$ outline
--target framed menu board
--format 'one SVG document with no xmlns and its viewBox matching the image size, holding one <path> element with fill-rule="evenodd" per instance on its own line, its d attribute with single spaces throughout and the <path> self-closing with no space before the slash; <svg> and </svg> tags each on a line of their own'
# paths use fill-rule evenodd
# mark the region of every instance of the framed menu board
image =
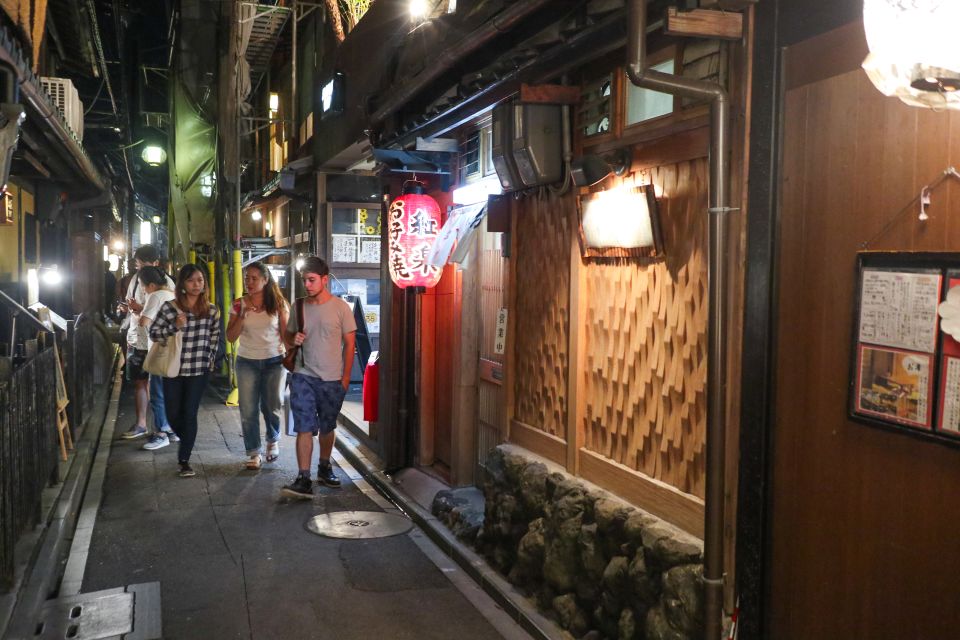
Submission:
<svg viewBox="0 0 960 640">
<path fill-rule="evenodd" d="M 905 430 L 924 437 L 960 444 L 960 253 L 865 252 L 858 255 L 857 294 L 854 321 L 849 410 L 852 419 L 872 425 Z"/>
</svg>

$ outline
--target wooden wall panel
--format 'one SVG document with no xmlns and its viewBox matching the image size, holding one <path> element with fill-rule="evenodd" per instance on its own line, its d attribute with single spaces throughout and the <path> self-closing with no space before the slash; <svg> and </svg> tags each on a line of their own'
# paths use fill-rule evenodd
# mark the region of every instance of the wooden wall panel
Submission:
<svg viewBox="0 0 960 640">
<path fill-rule="evenodd" d="M 566 438 L 568 352 L 569 312 L 569 246 L 575 215 L 575 199 L 572 193 L 560 198 L 550 193 L 518 202 L 517 220 L 516 285 L 515 309 L 510 310 L 515 333 L 514 408 L 513 417 L 520 422 L 559 438 Z"/>
<path fill-rule="evenodd" d="M 707 161 L 702 158 L 653 170 L 652 178 L 659 194 L 666 260 L 647 264 L 632 260 L 611 264 L 590 262 L 586 267 L 586 305 L 585 448 L 693 495 L 703 498 L 706 413 L 707 322 L 706 221 Z"/>
<path fill-rule="evenodd" d="M 917 220 L 919 189 L 935 180 L 946 167 L 960 164 L 960 114 L 912 108 L 879 93 L 859 69 L 800 85 L 787 92 L 785 102 L 780 222 L 773 472 L 772 476 L 770 638 L 953 638 L 960 627 L 960 599 L 955 588 L 960 547 L 954 543 L 960 526 L 960 493 L 945 488 L 960 486 L 960 450 L 855 423 L 846 419 L 851 336 L 856 291 L 855 254 L 865 243 L 876 250 L 960 250 L 960 184 L 947 183 L 934 190 L 927 223 Z"/>
</svg>

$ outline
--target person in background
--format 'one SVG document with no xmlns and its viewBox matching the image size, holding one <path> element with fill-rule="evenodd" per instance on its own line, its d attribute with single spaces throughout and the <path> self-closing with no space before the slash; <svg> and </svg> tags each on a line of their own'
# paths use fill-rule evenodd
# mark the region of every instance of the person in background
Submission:
<svg viewBox="0 0 960 640">
<path fill-rule="evenodd" d="M 150 392 L 148 373 L 142 370 L 142 364 L 147 352 L 147 331 L 140 323 L 140 314 L 146 299 L 147 292 L 140 284 L 136 272 L 146 266 L 156 266 L 160 259 L 156 248 L 152 245 L 147 244 L 139 247 L 134 254 L 134 266 L 136 270 L 128 285 L 121 309 L 128 312 L 126 375 L 128 380 L 134 383 L 136 421 L 133 426 L 120 436 L 125 439 L 135 439 L 147 435 L 146 415 Z M 161 402 L 163 391 L 158 390 Z M 168 284 L 173 286 L 172 279 Z"/>
<path fill-rule="evenodd" d="M 330 487 L 339 487 L 341 483 L 333 469 L 330 460 L 335 440 L 336 422 L 349 385 L 351 368 L 355 354 L 356 325 L 351 307 L 344 301 L 329 292 L 329 268 L 326 262 L 314 255 L 305 259 L 300 271 L 307 295 L 303 300 L 303 327 L 299 326 L 296 310 L 292 308 L 284 336 L 288 347 L 300 346 L 296 367 L 291 379 L 291 409 L 294 416 L 294 428 L 297 433 L 297 457 L 299 472 L 296 479 L 282 489 L 283 494 L 303 498 L 311 498 L 313 494 L 310 472 L 314 436 L 319 436 L 319 449 L 318 482 Z"/>
<path fill-rule="evenodd" d="M 140 325 L 147 334 L 147 345 L 148 353 L 153 341 L 149 337 L 149 327 L 155 319 L 160 309 L 165 302 L 175 299 L 174 282 L 157 266 L 146 266 L 138 271 L 139 284 L 147 293 L 145 303 L 140 316 Z M 154 429 L 143 446 L 144 450 L 155 450 L 166 446 L 171 442 L 179 442 L 178 438 L 171 428 L 167 419 L 164 404 L 162 376 L 150 374 L 149 378 L 150 396 L 150 404 L 154 417 Z"/>
<path fill-rule="evenodd" d="M 232 303 L 226 335 L 228 341 L 237 341 L 236 374 L 244 444 L 247 456 L 246 469 L 259 470 L 262 464 L 261 453 L 260 413 L 266 424 L 266 462 L 275 462 L 279 456 L 281 396 L 285 380 L 285 370 L 282 364 L 284 349 L 282 334 L 288 319 L 288 304 L 268 268 L 260 262 L 255 262 L 244 268 L 244 283 L 246 294 Z"/>
<path fill-rule="evenodd" d="M 166 413 L 171 426 L 180 440 L 178 452 L 179 472 L 180 477 L 191 477 L 196 474 L 189 464 L 198 429 L 197 415 L 210 373 L 214 368 L 220 336 L 220 312 L 208 299 L 205 270 L 196 264 L 185 264 L 178 273 L 174 299 L 163 304 L 150 328 L 149 336 L 153 341 L 165 340 L 180 332 L 182 336 L 181 359 L 179 374 L 173 378 L 162 378 Z"/>
</svg>

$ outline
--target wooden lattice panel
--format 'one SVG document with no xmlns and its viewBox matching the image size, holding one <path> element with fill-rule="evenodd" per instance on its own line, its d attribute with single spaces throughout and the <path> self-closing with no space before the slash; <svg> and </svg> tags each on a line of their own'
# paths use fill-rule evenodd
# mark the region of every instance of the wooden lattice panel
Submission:
<svg viewBox="0 0 960 640">
<path fill-rule="evenodd" d="M 585 325 L 585 448 L 694 495 L 704 496 L 704 453 L 706 420 L 707 308 L 706 220 L 707 164 L 703 159 L 657 169 L 652 177 L 661 197 L 660 208 L 666 260 L 652 263 L 626 259 L 614 264 L 589 262 L 585 267 L 586 292 Z"/>
<path fill-rule="evenodd" d="M 561 438 L 565 438 L 567 414 L 567 383 L 568 359 L 570 242 L 573 234 L 572 220 L 575 216 L 575 201 L 570 195 L 560 198 L 552 195 L 522 200 L 518 205 L 516 273 L 516 309 L 509 312 L 515 314 L 515 382 L 515 419 L 537 429 Z"/>
</svg>

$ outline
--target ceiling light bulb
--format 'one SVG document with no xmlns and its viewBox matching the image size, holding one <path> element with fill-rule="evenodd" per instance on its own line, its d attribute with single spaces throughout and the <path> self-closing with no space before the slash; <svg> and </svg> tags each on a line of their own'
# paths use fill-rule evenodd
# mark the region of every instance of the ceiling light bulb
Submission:
<svg viewBox="0 0 960 640">
<path fill-rule="evenodd" d="M 251 214 L 251 216 L 252 220 L 256 221 L 260 221 L 262 218 L 262 214 L 260 210 L 254 210 Z"/>
<path fill-rule="evenodd" d="M 413 19 L 420 20 L 426 16 L 427 12 L 427 5 L 426 0 L 410 0 L 409 8 L 410 14 Z"/>
</svg>

